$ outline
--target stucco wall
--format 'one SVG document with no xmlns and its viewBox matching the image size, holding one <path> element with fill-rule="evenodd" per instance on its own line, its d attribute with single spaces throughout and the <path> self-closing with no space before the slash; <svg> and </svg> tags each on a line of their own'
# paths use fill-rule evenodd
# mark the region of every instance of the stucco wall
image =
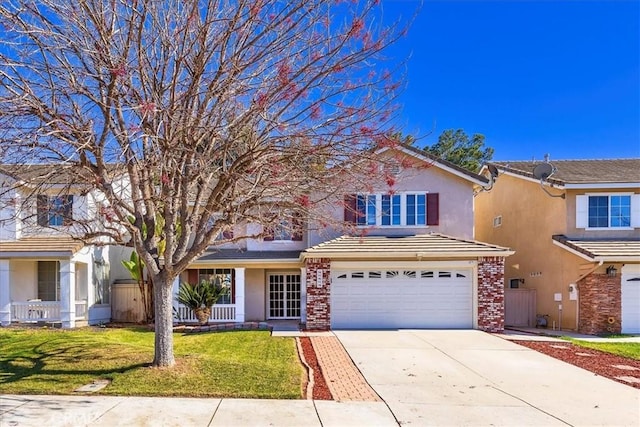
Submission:
<svg viewBox="0 0 640 427">
<path fill-rule="evenodd" d="M 344 219 L 344 195 L 357 193 L 420 192 L 439 193 L 439 224 L 430 226 L 404 227 L 395 226 L 377 227 L 362 227 L 357 229 L 364 232 L 387 235 L 408 234 L 421 234 L 436 232 L 463 238 L 474 238 L 474 207 L 473 186 L 471 182 L 432 165 L 409 158 L 398 158 L 404 166 L 392 187 L 381 177 L 368 177 L 362 180 L 354 180 L 335 191 L 334 195 L 321 205 L 313 216 L 320 219 L 312 222 L 309 237 L 310 247 L 344 234 L 346 230 L 340 225 Z"/>
<path fill-rule="evenodd" d="M 639 193 L 640 189 L 611 189 L 605 188 L 594 190 L 571 190 L 567 191 L 567 196 L 566 200 L 568 216 L 567 214 L 566 230 L 565 234 L 574 238 L 599 238 L 603 237 L 612 238 L 640 238 L 640 228 L 625 230 L 617 230 L 613 229 L 601 230 L 589 230 L 582 228 L 576 228 L 576 195 L 601 194 L 608 194 L 615 193 L 626 194 Z"/>
<path fill-rule="evenodd" d="M 10 260 L 10 266 L 11 282 L 10 286 L 11 300 L 16 302 L 37 298 L 37 262 L 32 260 Z"/>
<path fill-rule="evenodd" d="M 265 273 L 264 269 L 245 269 L 245 317 L 246 321 L 261 321 L 265 320 Z"/>
<path fill-rule="evenodd" d="M 476 198 L 476 236 L 478 240 L 508 247 L 515 250 L 515 254 L 506 259 L 505 268 L 505 286 L 509 286 L 509 279 L 521 278 L 525 280 L 519 287 L 536 289 L 537 297 L 537 314 L 549 314 L 549 324 L 571 329 L 577 329 L 577 302 L 569 299 L 569 283 L 576 283 L 585 267 L 591 267 L 593 264 L 555 245 L 552 239 L 553 234 L 565 234 L 567 230 L 567 217 L 576 213 L 568 214 L 567 205 L 564 199 L 551 197 L 544 193 L 538 182 L 531 182 L 505 174 L 501 174 L 491 192 L 481 192 Z M 502 224 L 497 227 L 492 226 L 496 216 L 501 216 Z M 556 293 L 561 293 L 562 302 L 557 302 L 553 299 Z M 561 194 L 557 189 L 548 189 L 555 194 Z M 562 314 L 558 309 L 562 303 Z"/>
</svg>

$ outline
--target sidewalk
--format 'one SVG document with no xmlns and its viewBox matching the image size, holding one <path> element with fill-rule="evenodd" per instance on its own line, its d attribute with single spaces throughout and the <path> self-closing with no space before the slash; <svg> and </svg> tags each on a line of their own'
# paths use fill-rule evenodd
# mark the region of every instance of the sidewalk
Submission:
<svg viewBox="0 0 640 427">
<path fill-rule="evenodd" d="M 31 426 L 37 427 L 120 426 L 185 426 L 324 426 L 399 426 L 384 402 L 348 402 L 297 400 L 227 399 L 89 396 L 49 396 L 0 395 L 0 427 Z"/>
</svg>

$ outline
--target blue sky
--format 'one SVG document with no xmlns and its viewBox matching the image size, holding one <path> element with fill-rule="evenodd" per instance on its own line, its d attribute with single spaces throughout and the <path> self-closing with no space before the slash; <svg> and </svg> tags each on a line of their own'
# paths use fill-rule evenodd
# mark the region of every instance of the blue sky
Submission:
<svg viewBox="0 0 640 427">
<path fill-rule="evenodd" d="M 494 160 L 515 160 L 542 159 L 546 152 L 554 159 L 640 157 L 640 0 L 501 0 L 425 0 L 408 36 L 387 52 L 398 60 L 411 54 L 408 64 L 407 88 L 400 97 L 405 132 L 426 135 L 417 145 L 433 144 L 444 129 L 463 128 L 468 134 L 481 133 L 486 136 L 486 145 L 495 148 Z M 409 15 L 421 4 L 417 1 L 382 0 L 386 16 Z"/>
</svg>

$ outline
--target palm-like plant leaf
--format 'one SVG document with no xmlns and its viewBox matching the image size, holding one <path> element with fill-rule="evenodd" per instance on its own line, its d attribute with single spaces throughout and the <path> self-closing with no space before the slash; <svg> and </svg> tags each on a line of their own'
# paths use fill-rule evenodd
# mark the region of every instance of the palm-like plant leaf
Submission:
<svg viewBox="0 0 640 427">
<path fill-rule="evenodd" d="M 228 288 L 209 281 L 204 280 L 199 283 L 194 285 L 187 283 L 181 283 L 176 299 L 180 303 L 194 310 L 198 308 L 213 306 L 220 297 L 228 292 Z"/>
</svg>

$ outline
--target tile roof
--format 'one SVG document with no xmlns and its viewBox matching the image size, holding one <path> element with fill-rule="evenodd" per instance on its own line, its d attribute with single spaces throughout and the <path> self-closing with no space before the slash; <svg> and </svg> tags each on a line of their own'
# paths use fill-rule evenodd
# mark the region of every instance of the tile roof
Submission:
<svg viewBox="0 0 640 427">
<path fill-rule="evenodd" d="M 300 251 L 253 251 L 237 249 L 209 249 L 195 262 L 228 261 L 251 261 L 274 260 L 280 260 L 284 261 L 293 260 L 298 260 L 300 255 Z"/>
<path fill-rule="evenodd" d="M 344 259 L 383 258 L 387 259 L 394 258 L 402 259 L 411 258 L 466 258 L 484 256 L 507 256 L 515 253 L 508 248 L 472 240 L 461 239 L 437 233 L 403 236 L 343 236 L 307 249 L 301 253 L 302 258 L 321 257 Z"/>
<path fill-rule="evenodd" d="M 0 241 L 0 258 L 9 258 L 32 257 L 51 256 L 70 257 L 85 246 L 83 242 L 67 237 L 30 237 L 12 241 Z"/>
<path fill-rule="evenodd" d="M 628 159 L 609 159 L 587 160 L 551 160 L 550 162 L 557 170 L 548 181 L 559 185 L 568 184 L 591 183 L 636 183 L 640 182 L 640 158 L 632 158 Z M 502 161 L 489 163 L 503 170 L 520 175 L 533 178 L 533 170 L 535 166 L 545 162 L 541 161 Z"/>
<path fill-rule="evenodd" d="M 560 234 L 552 236 L 554 243 L 571 251 L 582 257 L 591 261 L 619 262 L 630 261 L 635 261 L 640 263 L 640 239 L 622 239 L 618 238 L 600 239 L 573 239 Z"/>
</svg>

